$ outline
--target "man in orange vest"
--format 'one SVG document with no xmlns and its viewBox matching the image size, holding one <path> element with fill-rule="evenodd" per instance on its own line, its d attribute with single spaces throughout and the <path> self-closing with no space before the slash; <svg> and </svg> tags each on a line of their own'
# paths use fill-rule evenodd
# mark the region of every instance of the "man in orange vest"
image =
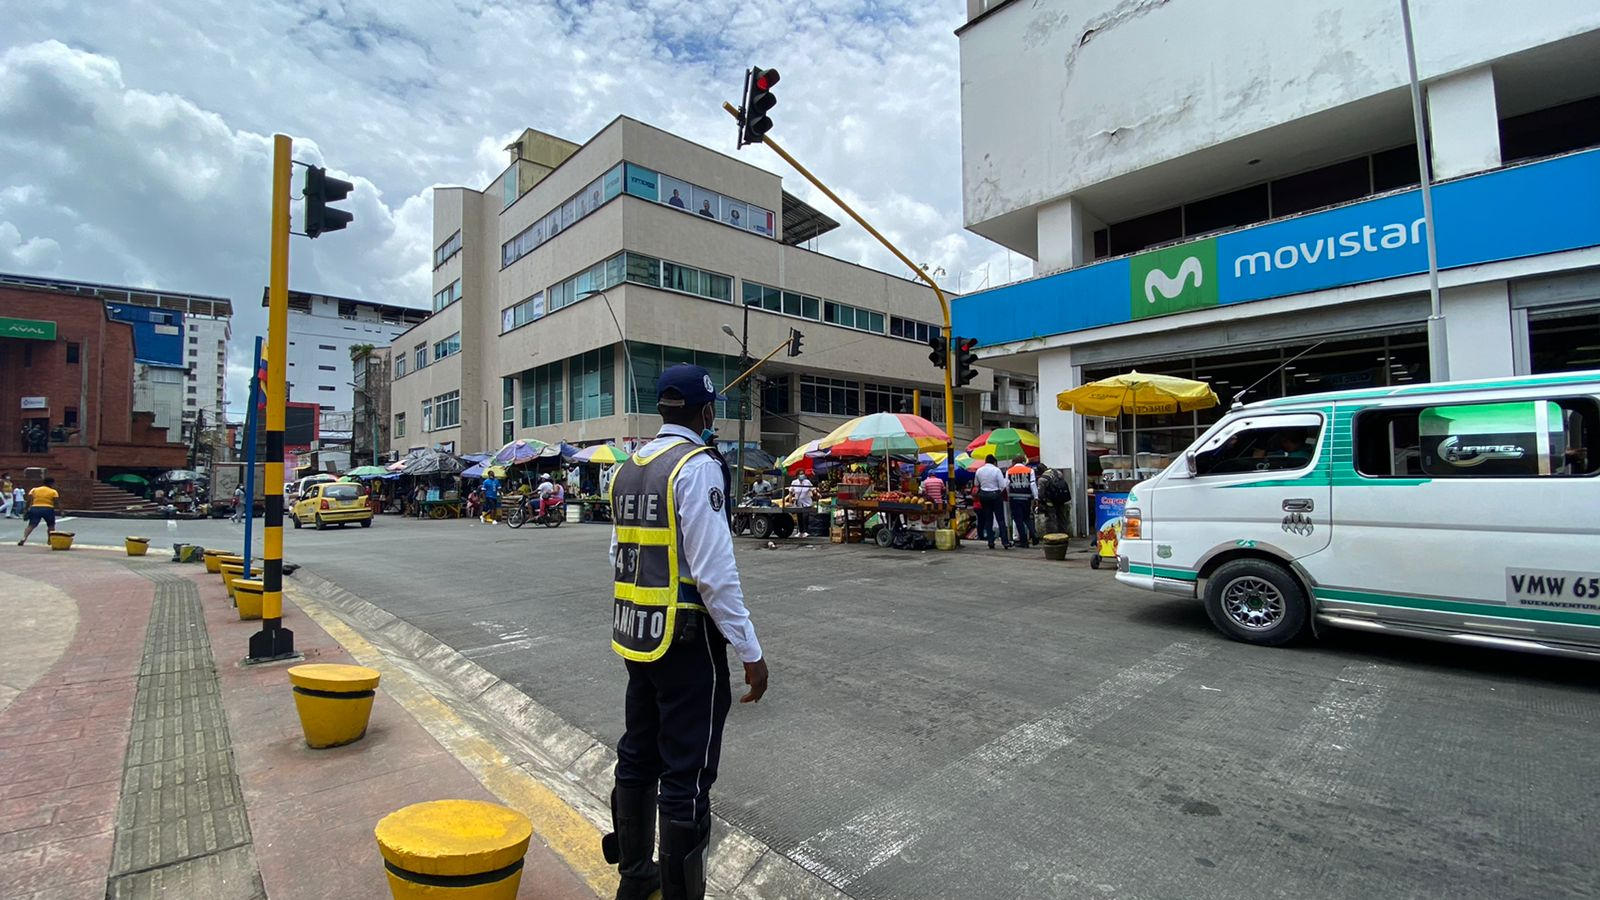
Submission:
<svg viewBox="0 0 1600 900">
<path fill-rule="evenodd" d="M 1006 472 L 1010 509 L 1017 536 L 1017 547 L 1026 548 L 1032 543 L 1037 546 L 1039 540 L 1033 520 L 1033 504 L 1038 500 L 1038 487 L 1034 470 L 1029 466 L 1025 454 L 1015 457 L 1014 463 Z"/>
</svg>

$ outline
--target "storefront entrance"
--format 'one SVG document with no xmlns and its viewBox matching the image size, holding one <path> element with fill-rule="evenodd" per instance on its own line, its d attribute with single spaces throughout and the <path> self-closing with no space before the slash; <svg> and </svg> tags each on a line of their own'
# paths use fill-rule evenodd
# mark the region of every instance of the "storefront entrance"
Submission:
<svg viewBox="0 0 1600 900">
<path fill-rule="evenodd" d="M 1131 362 L 1113 367 L 1098 366 L 1083 372 L 1085 382 L 1132 370 L 1178 376 L 1211 383 L 1222 404 L 1209 410 L 1161 416 L 1139 416 L 1137 423 L 1138 452 L 1154 456 L 1138 461 L 1141 468 L 1162 465 L 1164 458 L 1183 451 L 1237 399 L 1246 403 L 1279 397 L 1351 389 L 1419 383 L 1430 380 L 1425 330 L 1409 328 L 1383 333 L 1331 337 L 1319 343 L 1311 341 L 1268 348 L 1244 348 L 1182 358 Z M 1120 434 L 1119 451 L 1125 454 L 1132 444 L 1135 423 L 1131 416 L 1123 416 L 1117 424 Z M 1088 473 L 1091 480 L 1099 478 L 1101 468 L 1092 448 Z"/>
<path fill-rule="evenodd" d="M 1528 322 L 1529 348 L 1529 369 L 1531 374 L 1557 373 L 1600 369 L 1600 309 L 1589 307 L 1585 309 L 1530 314 Z"/>
</svg>

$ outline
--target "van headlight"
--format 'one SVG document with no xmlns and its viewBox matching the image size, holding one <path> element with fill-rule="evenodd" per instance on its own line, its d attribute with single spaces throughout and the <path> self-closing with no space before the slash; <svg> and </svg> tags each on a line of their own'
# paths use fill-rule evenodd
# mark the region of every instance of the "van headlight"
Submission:
<svg viewBox="0 0 1600 900">
<path fill-rule="evenodd" d="M 1123 526 L 1122 539 L 1137 540 L 1142 539 L 1142 524 L 1141 509 L 1129 507 L 1124 510 L 1123 517 L 1124 521 Z"/>
</svg>

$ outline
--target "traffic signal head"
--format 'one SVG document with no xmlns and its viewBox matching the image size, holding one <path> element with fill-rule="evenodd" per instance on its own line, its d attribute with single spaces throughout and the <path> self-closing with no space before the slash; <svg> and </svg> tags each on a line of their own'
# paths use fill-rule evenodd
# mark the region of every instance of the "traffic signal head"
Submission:
<svg viewBox="0 0 1600 900">
<path fill-rule="evenodd" d="M 780 81 L 780 73 L 775 69 L 764 69 L 754 66 L 747 74 L 746 94 L 739 119 L 739 146 L 761 142 L 763 136 L 774 124 L 767 113 L 777 102 L 771 89 Z"/>
<path fill-rule="evenodd" d="M 959 338 L 955 339 L 956 356 L 955 368 L 952 374 L 954 385 L 961 386 L 968 385 L 977 377 L 978 373 L 976 368 L 977 356 L 975 352 L 977 340 L 973 338 Z"/>
<path fill-rule="evenodd" d="M 944 369 L 948 363 L 948 342 L 944 334 L 940 332 L 929 337 L 928 344 L 932 351 L 928 356 L 931 363 L 937 368 Z"/>
<path fill-rule="evenodd" d="M 803 334 L 796 329 L 790 327 L 790 334 L 789 345 L 787 351 L 788 357 L 795 357 L 801 354 L 801 347 Z"/>
<path fill-rule="evenodd" d="M 327 176 L 325 168 L 307 167 L 303 190 L 305 202 L 305 232 L 309 237 L 314 238 L 325 232 L 344 229 L 353 219 L 353 214 L 345 210 L 330 207 L 329 204 L 345 199 L 354 188 L 351 182 Z"/>
</svg>

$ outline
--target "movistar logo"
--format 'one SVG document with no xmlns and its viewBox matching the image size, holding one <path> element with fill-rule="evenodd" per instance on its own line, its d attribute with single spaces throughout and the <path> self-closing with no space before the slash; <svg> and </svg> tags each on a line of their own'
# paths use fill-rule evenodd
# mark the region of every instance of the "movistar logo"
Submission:
<svg viewBox="0 0 1600 900">
<path fill-rule="evenodd" d="M 1139 255 L 1130 259 L 1130 293 L 1132 318 L 1137 319 L 1162 315 L 1214 305 L 1218 303 L 1218 289 L 1216 273 L 1216 248 L 1214 238 Z"/>
<path fill-rule="evenodd" d="M 1169 276 L 1160 269 L 1153 269 L 1145 276 L 1144 291 L 1148 303 L 1157 303 L 1157 294 L 1168 300 L 1177 299 L 1191 279 L 1196 288 L 1203 286 L 1204 274 L 1199 258 L 1189 255 L 1182 262 L 1175 277 Z"/>
</svg>

